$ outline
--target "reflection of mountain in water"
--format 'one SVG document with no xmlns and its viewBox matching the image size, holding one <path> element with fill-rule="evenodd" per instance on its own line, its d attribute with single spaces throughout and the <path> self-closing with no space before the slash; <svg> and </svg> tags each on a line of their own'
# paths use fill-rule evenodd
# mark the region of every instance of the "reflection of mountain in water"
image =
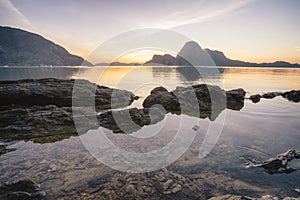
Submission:
<svg viewBox="0 0 300 200">
<path fill-rule="evenodd" d="M 178 72 L 179 76 L 178 76 L 181 80 L 186 81 L 193 81 L 204 80 L 207 78 L 212 78 L 217 79 L 221 77 L 219 75 L 224 72 L 224 69 L 222 68 L 218 68 L 210 67 L 212 68 L 204 67 L 177 67 L 176 70 Z"/>
<path fill-rule="evenodd" d="M 23 68 L 9 67 L 5 68 L 1 67 L 0 70 L 0 80 L 10 80 L 31 79 L 51 78 L 64 79 L 68 79 L 70 78 L 77 73 L 78 69 L 79 68 L 73 67 L 27 67 Z"/>
</svg>

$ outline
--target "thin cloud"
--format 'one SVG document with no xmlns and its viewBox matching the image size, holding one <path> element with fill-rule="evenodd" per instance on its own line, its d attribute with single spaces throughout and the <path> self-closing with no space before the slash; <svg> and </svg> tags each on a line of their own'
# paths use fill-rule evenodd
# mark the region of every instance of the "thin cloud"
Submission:
<svg viewBox="0 0 300 200">
<path fill-rule="evenodd" d="M 25 15 L 24 15 L 12 4 L 10 0 L 1 0 L 0 2 L 1 6 L 5 8 L 11 12 L 16 18 L 17 16 L 18 22 L 21 22 L 21 24 L 29 28 L 33 28 L 33 27 L 30 22 Z"/>
<path fill-rule="evenodd" d="M 173 13 L 171 16 L 175 18 L 171 20 L 166 20 L 163 24 L 169 28 L 176 28 L 180 26 L 183 26 L 202 22 L 215 18 L 219 17 L 223 17 L 229 14 L 234 11 L 239 9 L 256 0 L 244 0 L 242 1 L 238 1 L 222 9 L 218 9 L 215 11 L 202 15 L 192 15 L 186 12 L 181 12 Z M 187 11 L 193 14 L 197 13 L 195 12 Z"/>
</svg>

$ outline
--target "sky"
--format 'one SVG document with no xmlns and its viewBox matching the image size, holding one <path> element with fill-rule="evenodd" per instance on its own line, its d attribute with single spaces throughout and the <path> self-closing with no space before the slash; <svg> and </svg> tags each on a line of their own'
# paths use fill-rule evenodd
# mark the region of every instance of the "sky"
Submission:
<svg viewBox="0 0 300 200">
<path fill-rule="evenodd" d="M 300 14 L 300 0 L 187 0 L 183 1 L 175 0 L 153 0 L 149 1 L 133 0 L 18 0 L 0 0 L 0 25 L 20 28 L 32 32 L 39 34 L 52 41 L 64 47 L 73 54 L 88 58 L 97 47 L 113 37 L 128 31 L 144 28 L 157 28 L 170 30 L 184 35 L 188 38 L 197 42 L 203 47 L 223 51 L 228 58 L 252 62 L 272 62 L 280 60 L 296 63 L 300 63 L 300 28 L 299 24 Z M 118 61 L 135 62 L 142 62 L 150 59 L 155 52 L 161 54 L 161 51 L 151 50 L 140 50 L 120 57 Z M 109 61 L 108 57 L 103 56 L 95 57 L 88 61 L 95 63 Z"/>
</svg>

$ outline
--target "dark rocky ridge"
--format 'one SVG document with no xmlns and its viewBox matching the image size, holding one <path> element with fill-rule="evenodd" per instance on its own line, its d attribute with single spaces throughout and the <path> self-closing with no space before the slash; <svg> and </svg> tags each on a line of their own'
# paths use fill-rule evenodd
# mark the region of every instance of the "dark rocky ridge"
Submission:
<svg viewBox="0 0 300 200">
<path fill-rule="evenodd" d="M 172 56 L 168 54 L 162 55 L 153 55 L 152 59 L 144 63 L 147 65 L 154 64 L 172 66 L 188 66 L 192 65 L 184 58 L 189 58 L 198 57 L 200 63 L 193 63 L 194 65 L 199 66 L 233 66 L 256 67 L 300 67 L 300 64 L 293 64 L 286 62 L 282 61 L 278 61 L 271 63 L 254 63 L 230 59 L 225 56 L 223 52 L 215 50 L 206 49 L 202 49 L 196 42 L 190 41 L 185 44 L 176 57 Z M 213 63 L 208 60 L 207 55 L 210 57 Z"/>
<path fill-rule="evenodd" d="M 31 80 L 31 79 L 15 81 L 0 81 L 0 139 L 16 140 L 23 139 L 42 143 L 47 142 L 52 142 L 66 138 L 78 134 L 74 124 L 73 113 L 75 108 L 77 114 L 78 121 L 86 121 L 90 122 L 92 117 L 97 116 L 95 111 L 110 109 L 113 105 L 113 108 L 119 108 L 128 106 L 137 98 L 134 94 L 128 91 L 115 89 L 97 85 L 85 80 L 76 80 L 76 88 L 81 92 L 76 97 L 72 96 L 75 80 L 62 80 L 49 78 L 47 79 Z M 90 129 L 99 127 L 92 123 L 82 125 L 82 131 L 86 131 Z M 95 109 L 86 103 L 85 99 L 95 99 Z"/>
<path fill-rule="evenodd" d="M 36 105 L 42 106 L 49 105 L 55 105 L 59 107 L 66 106 L 70 106 L 75 103 L 84 106 L 89 105 L 84 101 L 94 97 L 96 110 L 109 109 L 113 106 L 116 108 L 125 107 L 131 104 L 137 97 L 133 93 L 123 90 L 114 89 L 97 85 L 86 80 L 76 80 L 76 91 L 78 94 L 73 95 L 73 90 L 75 82 L 75 79 L 67 80 L 63 80 L 51 78 L 44 79 L 29 79 L 13 81 L 0 81 L 0 98 L 1 106 L 9 106 L 13 104 L 26 107 Z M 112 99 L 114 96 L 114 105 L 112 105 Z"/>
<path fill-rule="evenodd" d="M 13 66 L 37 66 L 44 65 L 67 66 L 92 65 L 92 64 L 80 57 L 75 55 L 70 54 L 66 49 L 48 40 L 37 34 L 32 33 L 22 30 L 14 28 L 0 26 L 0 66 L 6 65 Z"/>
<path fill-rule="evenodd" d="M 252 95 L 248 98 L 254 103 L 258 103 L 259 102 L 261 98 L 270 99 L 272 99 L 278 96 L 282 96 L 284 98 L 288 99 L 289 101 L 297 103 L 300 102 L 300 90 L 290 90 L 292 91 L 283 92 L 285 93 L 279 92 L 270 92 L 262 94 L 258 94 Z"/>
<path fill-rule="evenodd" d="M 198 115 L 197 117 L 209 117 L 209 119 L 214 120 L 218 115 L 221 111 L 227 108 L 235 110 L 239 110 L 243 107 L 244 103 L 245 91 L 242 89 L 238 89 L 229 91 L 225 91 L 220 88 L 221 87 L 203 84 L 195 85 L 189 87 L 177 87 L 174 91 L 168 92 L 165 88 L 159 87 L 152 90 L 150 95 L 144 100 L 143 105 L 145 108 L 149 108 L 157 104 L 162 105 L 167 112 L 178 112 L 189 115 L 193 116 Z M 195 105 L 198 105 L 198 109 L 197 111 Z"/>
</svg>

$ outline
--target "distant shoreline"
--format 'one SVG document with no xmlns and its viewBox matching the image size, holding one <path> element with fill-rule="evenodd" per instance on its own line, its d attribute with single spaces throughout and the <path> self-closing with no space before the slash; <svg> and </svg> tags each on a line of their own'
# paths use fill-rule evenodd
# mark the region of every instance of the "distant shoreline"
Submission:
<svg viewBox="0 0 300 200">
<path fill-rule="evenodd" d="M 0 66 L 1 69 L 8 69 L 27 68 L 42 68 L 40 69 L 47 68 L 74 68 L 85 67 L 89 68 L 98 67 L 117 67 L 115 68 L 122 67 L 162 67 L 166 68 L 170 67 L 170 68 L 174 67 L 183 68 L 200 67 L 207 68 L 250 68 L 275 68 L 279 69 L 282 68 L 299 69 L 300 67 L 300 66 L 294 66 L 296 67 L 290 66 L 183 66 L 173 65 L 175 66 L 167 65 L 101 65 L 89 66 L 85 65 L 71 66 L 65 65 L 67 66 Z"/>
</svg>

